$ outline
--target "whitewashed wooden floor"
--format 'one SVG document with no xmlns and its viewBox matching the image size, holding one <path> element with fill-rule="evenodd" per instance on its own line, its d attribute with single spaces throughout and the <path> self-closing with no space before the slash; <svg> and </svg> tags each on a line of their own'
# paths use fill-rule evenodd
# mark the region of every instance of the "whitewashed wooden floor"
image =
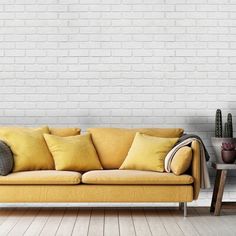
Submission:
<svg viewBox="0 0 236 236">
<path fill-rule="evenodd" d="M 119 236 L 130 236 L 134 235 L 138 236 L 161 235 L 159 236 L 172 235 L 176 236 L 181 235 L 191 236 L 192 235 L 221 236 L 236 235 L 236 210 L 224 210 L 221 217 L 212 216 L 209 212 L 209 208 L 188 208 L 188 217 L 184 218 L 182 213 L 176 208 L 122 208 L 58 208 L 52 207 L 50 208 L 0 208 L 0 236 L 10 235 L 19 236 L 23 235 L 28 236 L 40 235 L 47 236 L 56 235 L 67 236 L 71 235 L 80 236 Z"/>
</svg>

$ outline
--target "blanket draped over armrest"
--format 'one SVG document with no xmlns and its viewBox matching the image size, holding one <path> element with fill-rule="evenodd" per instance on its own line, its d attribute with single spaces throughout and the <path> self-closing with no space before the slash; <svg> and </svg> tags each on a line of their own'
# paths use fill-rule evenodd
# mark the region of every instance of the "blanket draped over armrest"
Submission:
<svg viewBox="0 0 236 236">
<path fill-rule="evenodd" d="M 206 188 L 210 188 L 210 180 L 206 162 L 210 159 L 210 157 L 201 138 L 199 136 L 191 134 L 184 134 L 179 140 L 173 148 L 167 155 L 165 159 L 165 171 L 167 172 L 171 172 L 171 167 L 170 169 L 171 162 L 176 152 L 182 147 L 190 144 L 195 140 L 197 140 L 200 144 L 200 160 L 201 166 L 200 164 L 201 181 L 201 185 L 200 183 L 201 188 L 205 189 Z"/>
</svg>

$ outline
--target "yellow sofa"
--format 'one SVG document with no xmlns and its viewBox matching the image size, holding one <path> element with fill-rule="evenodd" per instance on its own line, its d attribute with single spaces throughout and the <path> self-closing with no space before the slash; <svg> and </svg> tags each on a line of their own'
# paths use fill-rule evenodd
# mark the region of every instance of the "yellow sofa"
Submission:
<svg viewBox="0 0 236 236">
<path fill-rule="evenodd" d="M 68 171 L 47 170 L 18 172 L 12 173 L 6 176 L 0 176 L 0 202 L 5 203 L 31 203 L 35 202 L 40 203 L 44 202 L 51 203 L 60 202 L 81 203 L 85 202 L 94 203 L 128 203 L 161 202 L 174 202 L 185 203 L 185 211 L 186 209 L 186 203 L 194 200 L 198 198 L 200 187 L 200 147 L 197 141 L 192 141 L 193 158 L 191 167 L 186 174 L 178 176 L 171 173 L 163 173 L 148 171 L 126 170 L 119 170 L 119 168 L 125 158 L 137 131 L 154 136 L 165 137 L 179 137 L 183 134 L 183 129 L 162 129 L 158 128 L 140 129 L 91 128 L 87 131 L 91 133 L 93 142 L 104 170 L 94 170 L 83 173 Z"/>
</svg>

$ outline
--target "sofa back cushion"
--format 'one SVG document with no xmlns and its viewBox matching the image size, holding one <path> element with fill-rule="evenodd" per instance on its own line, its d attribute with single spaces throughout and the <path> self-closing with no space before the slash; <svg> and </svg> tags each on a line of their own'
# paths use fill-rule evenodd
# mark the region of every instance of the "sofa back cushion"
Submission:
<svg viewBox="0 0 236 236">
<path fill-rule="evenodd" d="M 81 129 L 79 128 L 67 127 L 63 128 L 65 127 L 50 127 L 49 130 L 50 130 L 50 134 L 62 137 L 66 137 L 71 136 L 80 135 Z"/>
<path fill-rule="evenodd" d="M 131 146 L 135 136 L 136 132 L 140 132 L 140 133 L 157 137 L 173 138 L 177 138 L 181 137 L 183 133 L 183 129 L 179 128 L 136 128 L 132 129 L 116 128 L 89 128 L 87 132 L 91 133 L 93 142 L 95 147 L 97 151 L 102 165 L 104 169 L 118 169 L 121 165 L 125 159 Z"/>
</svg>

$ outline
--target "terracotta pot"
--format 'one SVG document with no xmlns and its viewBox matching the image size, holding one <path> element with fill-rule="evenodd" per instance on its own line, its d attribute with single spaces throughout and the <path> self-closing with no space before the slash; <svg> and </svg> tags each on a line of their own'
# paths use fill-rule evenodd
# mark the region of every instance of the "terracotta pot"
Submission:
<svg viewBox="0 0 236 236">
<path fill-rule="evenodd" d="M 229 151 L 225 150 L 222 150 L 221 153 L 223 162 L 229 164 L 231 164 L 235 162 L 236 158 L 236 150 Z"/>
</svg>

